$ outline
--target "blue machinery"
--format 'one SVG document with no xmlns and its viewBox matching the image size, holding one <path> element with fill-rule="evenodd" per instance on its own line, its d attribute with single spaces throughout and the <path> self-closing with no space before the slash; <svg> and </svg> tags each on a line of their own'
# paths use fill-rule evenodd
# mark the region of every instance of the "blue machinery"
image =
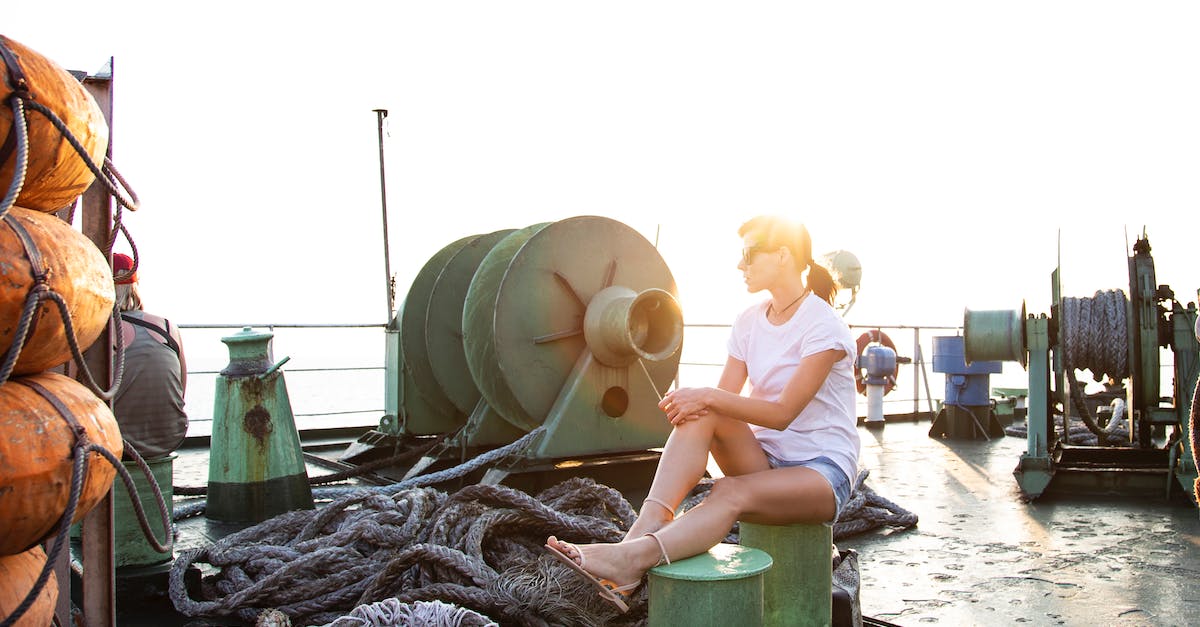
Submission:
<svg viewBox="0 0 1200 627">
<path fill-rule="evenodd" d="M 1001 373 L 1002 363 L 998 361 L 976 361 L 970 364 L 966 363 L 964 351 L 964 339 L 960 336 L 933 337 L 933 371 L 945 374 L 945 401 L 933 420 L 929 433 L 930 437 L 945 437 L 957 439 L 969 439 L 981 436 L 987 439 L 1004 436 L 1004 430 L 992 406 L 990 395 L 990 374 Z"/>
<path fill-rule="evenodd" d="M 1025 310 L 966 311 L 963 319 L 966 364 L 990 360 L 1018 361 L 1028 369 L 1028 445 L 1013 473 L 1025 497 L 1033 499 L 1054 488 L 1082 491 L 1157 493 L 1165 487 L 1167 497 L 1180 485 L 1191 495 L 1197 472 L 1188 435 L 1191 425 L 1190 407 L 1196 385 L 1198 369 L 1197 304 L 1180 305 L 1169 286 L 1157 284 L 1148 240 L 1144 234 L 1135 242 L 1128 264 L 1130 293 L 1127 299 L 1121 290 L 1097 291 L 1092 298 L 1063 298 L 1059 269 L 1052 272 L 1052 304 L 1050 314 L 1026 315 Z M 1098 382 L 1106 375 L 1111 383 L 1126 382 L 1124 393 L 1130 425 L 1124 442 L 1114 442 L 1099 425 L 1085 402 L 1075 371 L 1087 369 Z M 1100 446 L 1073 445 L 1055 428 L 1057 419 L 1066 424 L 1073 414 L 1100 437 Z M 1169 395 L 1160 394 L 1160 347 L 1173 353 L 1173 384 Z"/>
</svg>

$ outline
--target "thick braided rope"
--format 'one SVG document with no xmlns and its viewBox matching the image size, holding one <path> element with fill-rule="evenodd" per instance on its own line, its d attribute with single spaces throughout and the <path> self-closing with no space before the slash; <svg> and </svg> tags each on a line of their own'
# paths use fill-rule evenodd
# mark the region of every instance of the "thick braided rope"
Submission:
<svg viewBox="0 0 1200 627">
<path fill-rule="evenodd" d="M 393 597 L 373 604 L 360 605 L 349 614 L 329 623 L 323 627 L 387 627 L 409 625 L 442 625 L 458 627 L 499 627 L 496 623 L 489 618 L 465 608 L 442 602 L 440 600 L 403 603 Z"/>
<path fill-rule="evenodd" d="M 1118 380 L 1129 377 L 1127 312 L 1128 302 L 1122 289 L 1096 291 L 1092 298 L 1064 298 L 1062 319 L 1060 327 L 1067 365 L 1072 368 L 1090 370 L 1098 382 L 1106 375 Z"/>
<path fill-rule="evenodd" d="M 394 598 L 404 602 L 440 600 L 462 605 L 507 624 L 545 624 L 566 611 L 574 624 L 602 624 L 587 605 L 598 599 L 586 584 L 546 556 L 541 544 L 550 532 L 578 542 L 615 541 L 622 537 L 623 514 L 633 511 L 626 501 L 614 506 L 616 491 L 587 479 L 571 479 L 535 497 L 504 486 L 473 485 L 450 496 L 430 488 L 411 488 L 388 496 L 360 488 L 319 509 L 289 512 L 231 535 L 210 546 L 181 553 L 170 571 L 169 593 L 178 611 L 189 616 L 232 616 L 249 623 L 268 609 L 278 610 L 307 625 L 337 620 L 355 607 Z M 199 598 L 191 598 L 183 580 L 188 568 L 206 563 L 219 571 L 202 579 Z M 554 509 L 554 502 L 576 504 L 572 510 Z"/>
<path fill-rule="evenodd" d="M 28 131 L 26 125 L 21 123 L 14 123 L 11 127 L 15 130 L 16 146 L 16 159 L 14 167 L 13 177 L 0 204 L 0 217 L 4 216 L 14 204 L 23 188 L 27 174 L 28 160 Z M 12 110 L 12 121 L 25 120 L 24 101 L 19 97 L 10 97 L 10 106 Z"/>
</svg>

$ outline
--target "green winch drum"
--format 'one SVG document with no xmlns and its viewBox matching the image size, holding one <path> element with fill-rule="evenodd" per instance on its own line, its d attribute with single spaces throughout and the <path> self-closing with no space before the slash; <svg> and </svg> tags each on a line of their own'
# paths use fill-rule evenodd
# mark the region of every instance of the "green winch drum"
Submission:
<svg viewBox="0 0 1200 627">
<path fill-rule="evenodd" d="M 670 270 L 654 246 L 639 233 L 621 222 L 597 216 L 583 216 L 534 225 L 514 232 L 501 239 L 483 259 L 468 288 L 463 309 L 464 344 L 469 372 L 487 403 L 506 421 L 527 432 L 539 426 L 546 420 L 581 358 L 594 352 L 600 361 L 609 358 L 613 390 L 629 389 L 627 380 L 647 378 L 659 394 L 668 389 L 679 366 L 682 318 L 678 308 L 676 285 Z M 633 351 L 639 360 L 616 355 Z M 602 339 L 606 351 L 589 344 Z M 628 336 L 611 330 L 611 326 L 628 330 Z M 585 318 L 600 316 L 589 327 Z M 613 315 L 623 319 L 613 324 Z"/>
<path fill-rule="evenodd" d="M 414 380 L 416 392 L 441 415 L 449 416 L 454 414 L 456 406 L 437 382 L 431 361 L 432 351 L 427 342 L 426 326 L 435 285 L 439 277 L 450 261 L 478 236 L 468 236 L 455 241 L 435 253 L 424 265 L 415 277 L 405 298 L 399 315 L 401 332 L 400 337 L 404 357 L 405 369 Z M 444 312 L 437 312 L 436 318 L 441 318 Z"/>
<path fill-rule="evenodd" d="M 424 339 L 429 368 L 434 380 L 445 396 L 463 415 L 470 415 L 481 398 L 478 387 L 470 377 L 464 345 L 463 321 L 464 305 L 470 284 L 482 261 L 497 243 L 516 230 L 505 229 L 472 238 L 448 259 L 439 273 L 430 293 L 424 328 Z"/>
<path fill-rule="evenodd" d="M 1023 302 L 1021 310 L 987 310 L 973 311 L 967 308 L 964 312 L 964 349 L 965 361 L 967 365 L 977 361 L 1016 361 L 1024 366 L 1028 363 L 1024 332 L 1025 306 Z"/>
</svg>

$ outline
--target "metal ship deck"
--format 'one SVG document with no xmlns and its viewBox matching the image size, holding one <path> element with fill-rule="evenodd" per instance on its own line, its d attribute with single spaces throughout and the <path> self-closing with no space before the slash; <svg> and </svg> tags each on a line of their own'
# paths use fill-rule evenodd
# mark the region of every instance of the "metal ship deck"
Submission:
<svg viewBox="0 0 1200 627">
<path fill-rule="evenodd" d="M 837 540 L 837 547 L 858 551 L 862 584 L 860 602 L 864 616 L 899 625 L 982 625 L 1024 623 L 1044 625 L 1193 625 L 1200 603 L 1200 520 L 1195 507 L 1177 488 L 1168 500 L 1163 489 L 1132 496 L 1047 493 L 1035 501 L 1024 502 L 1012 473 L 1025 444 L 1022 438 L 1007 437 L 988 440 L 948 440 L 928 437 L 929 421 L 891 421 L 881 428 L 862 428 L 862 466 L 870 471 L 865 485 L 920 517 L 917 526 L 904 530 L 883 528 Z M 117 600 L 118 625 L 237 625 L 241 623 L 187 618 L 174 613 L 167 599 L 143 595 L 137 602 Z M 233 529 L 198 518 L 182 521 L 175 552 L 209 543 Z M 199 485 L 207 478 L 207 451 L 202 445 L 182 448 L 176 469 L 177 485 Z M 336 440 L 306 441 L 308 453 L 333 459 L 341 449 Z M 331 471 L 310 461 L 309 471 L 313 476 Z M 651 467 L 628 466 L 628 473 L 648 473 Z M 635 485 L 639 477 L 625 477 Z"/>
</svg>

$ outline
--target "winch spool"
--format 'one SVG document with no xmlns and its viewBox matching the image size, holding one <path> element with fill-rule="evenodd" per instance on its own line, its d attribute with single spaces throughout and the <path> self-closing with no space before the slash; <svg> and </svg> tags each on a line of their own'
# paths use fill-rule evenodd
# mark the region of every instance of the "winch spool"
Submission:
<svg viewBox="0 0 1200 627">
<path fill-rule="evenodd" d="M 1016 361 L 1025 366 L 1028 362 L 1025 340 L 1024 322 L 1026 317 L 1025 306 L 1023 302 L 1021 310 L 983 310 L 973 311 L 967 308 L 964 312 L 964 351 L 965 364 L 969 365 L 976 361 Z"/>
<path fill-rule="evenodd" d="M 18 159 L 21 147 L 17 145 L 17 128 L 14 124 L 13 96 L 18 95 L 44 106 L 55 114 L 84 148 L 94 164 L 103 164 L 108 145 L 109 129 L 100 107 L 79 81 L 53 61 L 16 41 L 0 34 L 0 44 L 8 54 L 0 54 L 6 79 L 0 83 L 0 148 L 0 197 L 7 193 L 18 171 Z M 91 185 L 96 176 L 58 128 L 40 112 L 22 106 L 27 130 L 25 148 L 28 152 L 24 180 L 15 204 L 37 211 L 55 212 L 71 203 Z"/>
<path fill-rule="evenodd" d="M 455 432 L 463 426 L 467 446 L 491 446 L 509 443 L 549 421 L 567 422 L 580 430 L 569 445 L 553 444 L 553 434 L 540 438 L 540 455 L 636 450 L 661 446 L 670 430 L 656 404 L 677 373 L 683 328 L 673 277 L 656 249 L 640 234 L 620 222 L 596 216 L 582 216 L 459 239 L 435 254 L 419 273 L 398 316 L 399 391 L 396 412 L 400 432 L 410 435 Z"/>
<path fill-rule="evenodd" d="M 453 405 L 464 415 L 470 415 L 482 396 L 473 380 L 463 373 L 470 373 L 463 341 L 463 324 L 464 304 L 471 281 L 483 260 L 497 243 L 516 230 L 506 229 L 474 237 L 451 256 L 439 273 L 430 295 L 428 310 L 434 314 L 426 316 L 424 328 L 430 370 L 438 386 Z"/>
<path fill-rule="evenodd" d="M 442 347 L 428 343 L 427 326 L 430 303 L 437 280 L 451 259 L 478 236 L 470 236 L 459 239 L 444 247 L 432 256 L 416 275 L 404 300 L 399 314 L 401 335 L 400 339 L 406 372 L 412 377 L 415 385 L 413 390 L 441 416 L 455 416 L 455 405 L 438 383 L 431 364 L 431 353 Z M 445 312 L 436 312 L 434 318 L 442 318 Z M 448 425 L 442 432 L 451 430 Z"/>
<path fill-rule="evenodd" d="M 1089 369 L 1097 382 L 1107 375 L 1118 381 L 1130 376 L 1128 312 L 1130 305 L 1123 291 L 1118 289 L 1096 291 L 1094 297 L 1063 297 L 1059 326 L 1060 342 L 1064 350 L 1066 364 L 1075 369 Z"/>
<path fill-rule="evenodd" d="M 646 239 L 625 224 L 601 217 L 583 216 L 525 228 L 504 238 L 484 259 L 469 288 L 464 309 L 464 329 L 468 366 L 485 399 L 505 420 L 526 432 L 544 423 L 576 364 L 585 353 L 595 353 L 587 338 L 585 320 L 592 302 L 603 290 L 619 285 L 638 295 L 647 290 L 661 290 L 651 300 L 661 309 L 654 332 L 647 332 L 646 339 L 665 325 L 678 330 L 665 332 L 669 339 L 654 335 L 657 346 L 635 360 L 638 368 L 623 366 L 613 388 L 629 378 L 648 379 L 656 390 L 665 392 L 677 372 L 683 320 L 674 298 L 675 282 L 664 260 Z"/>
</svg>

